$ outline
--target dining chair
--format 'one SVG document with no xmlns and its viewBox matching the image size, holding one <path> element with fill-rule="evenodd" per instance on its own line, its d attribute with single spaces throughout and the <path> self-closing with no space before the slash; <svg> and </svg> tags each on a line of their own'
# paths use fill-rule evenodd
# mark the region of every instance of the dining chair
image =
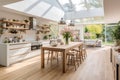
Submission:
<svg viewBox="0 0 120 80">
<path fill-rule="evenodd" d="M 76 72 L 77 67 L 79 67 L 78 57 L 77 59 L 78 55 L 78 53 L 74 51 L 70 50 L 67 54 L 67 60 L 68 70 L 70 66 L 74 66 Z"/>
<path fill-rule="evenodd" d="M 47 63 L 49 63 L 49 60 L 52 66 L 53 60 L 57 60 L 57 65 L 59 62 L 59 52 L 50 50 L 48 52 Z"/>
</svg>

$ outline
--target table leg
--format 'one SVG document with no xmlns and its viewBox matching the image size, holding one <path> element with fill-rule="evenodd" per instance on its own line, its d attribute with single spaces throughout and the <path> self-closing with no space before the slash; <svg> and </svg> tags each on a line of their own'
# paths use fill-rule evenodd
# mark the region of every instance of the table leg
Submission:
<svg viewBox="0 0 120 80">
<path fill-rule="evenodd" d="M 66 71 L 66 54 L 64 50 L 63 55 L 63 73 L 67 72 Z"/>
<path fill-rule="evenodd" d="M 45 64 L 44 59 L 44 50 L 45 49 L 41 48 L 41 68 L 44 68 Z"/>
</svg>

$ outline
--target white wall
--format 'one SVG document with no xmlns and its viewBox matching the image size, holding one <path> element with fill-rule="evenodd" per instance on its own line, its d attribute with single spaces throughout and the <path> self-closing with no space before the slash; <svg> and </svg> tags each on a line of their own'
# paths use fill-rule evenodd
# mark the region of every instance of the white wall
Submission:
<svg viewBox="0 0 120 80">
<path fill-rule="evenodd" d="M 35 41 L 36 39 L 36 31 L 34 30 L 26 30 L 25 34 L 24 32 L 20 33 L 20 32 L 17 34 L 12 34 L 7 32 L 9 31 L 5 31 L 4 33 L 0 38 L 0 42 L 3 42 L 4 38 L 7 37 L 19 36 L 22 35 L 25 40 L 28 41 Z M 0 10 L 0 18 L 14 19 L 21 20 L 28 19 L 29 17 L 22 15 L 10 12 L 2 10 Z M 37 24 L 40 24 L 38 25 L 43 24 L 47 24 L 52 21 L 45 19 L 41 18 L 37 18 Z M 39 39 L 43 39 L 41 38 L 45 35 L 41 34 L 38 36 L 42 37 Z"/>
<path fill-rule="evenodd" d="M 120 0 L 104 0 L 104 7 L 105 21 L 107 23 L 111 23 L 118 22 L 120 19 Z"/>
<path fill-rule="evenodd" d="M 0 18 L 5 18 L 10 19 L 8 18 L 12 19 L 16 19 L 21 20 L 28 19 L 28 17 L 21 15 L 20 15 L 13 13 L 1 10 L 0 11 Z"/>
</svg>

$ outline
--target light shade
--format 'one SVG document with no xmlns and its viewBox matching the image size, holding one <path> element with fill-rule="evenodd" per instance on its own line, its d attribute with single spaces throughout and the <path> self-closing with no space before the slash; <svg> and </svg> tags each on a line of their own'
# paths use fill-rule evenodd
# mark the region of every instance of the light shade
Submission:
<svg viewBox="0 0 120 80">
<path fill-rule="evenodd" d="M 59 23 L 59 24 L 64 25 L 67 23 L 65 21 L 62 17 Z"/>
<path fill-rule="evenodd" d="M 75 26 L 74 22 L 71 20 L 68 26 Z"/>
</svg>

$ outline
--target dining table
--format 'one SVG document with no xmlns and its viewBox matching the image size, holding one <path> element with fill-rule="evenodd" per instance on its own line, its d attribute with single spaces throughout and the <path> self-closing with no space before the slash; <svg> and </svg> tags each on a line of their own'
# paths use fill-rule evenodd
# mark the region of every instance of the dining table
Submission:
<svg viewBox="0 0 120 80">
<path fill-rule="evenodd" d="M 83 45 L 83 42 L 70 42 L 69 44 L 59 45 L 55 46 L 51 46 L 50 44 L 43 45 L 41 48 L 41 68 L 45 68 L 45 50 L 54 51 L 61 52 L 62 56 L 62 72 L 65 73 L 66 72 L 66 68 L 67 62 L 66 63 L 67 58 L 66 60 L 66 55 L 69 51 L 70 50 L 74 48 L 77 48 L 77 46 L 80 50 L 81 47 L 79 46 Z"/>
</svg>

